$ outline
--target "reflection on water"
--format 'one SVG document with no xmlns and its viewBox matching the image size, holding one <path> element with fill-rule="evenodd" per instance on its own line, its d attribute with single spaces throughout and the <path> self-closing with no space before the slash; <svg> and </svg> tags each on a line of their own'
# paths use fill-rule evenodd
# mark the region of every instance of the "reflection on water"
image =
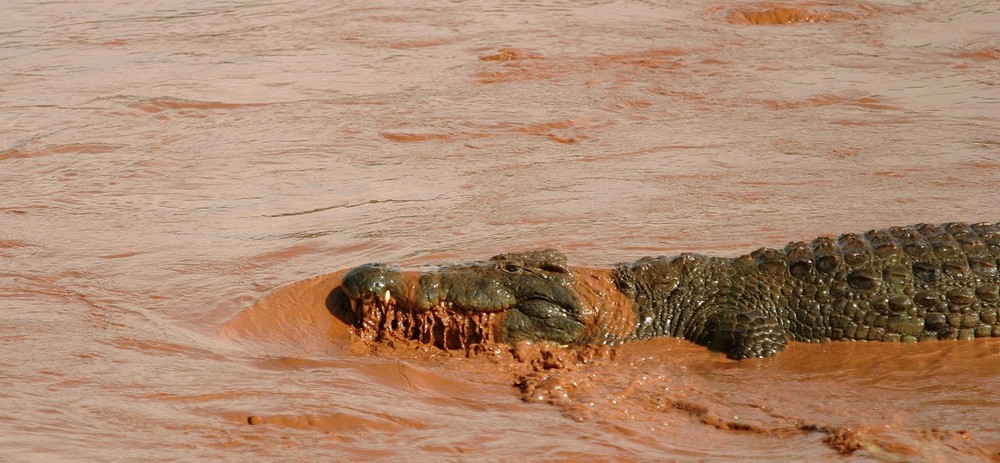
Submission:
<svg viewBox="0 0 1000 463">
<path fill-rule="evenodd" d="M 937 461 L 997 458 L 997 344 L 796 346 L 774 361 L 733 363 L 690 345 L 669 341 L 635 344 L 576 368 L 533 372 L 503 356 L 463 359 L 426 352 L 370 352 L 323 308 L 336 277 L 312 277 L 372 260 L 412 265 L 479 259 L 504 251 L 558 247 L 576 264 L 601 266 L 646 255 L 691 251 L 724 256 L 820 235 L 919 222 L 1000 221 L 999 44 L 994 33 L 1000 7 L 980 0 L 936 2 L 552 2 L 498 6 L 481 2 L 435 5 L 348 2 L 329 5 L 183 2 L 62 4 L 15 1 L 0 8 L 0 255 L 1 367 L 0 454 L 4 460 L 162 460 L 194 455 L 203 459 L 269 458 L 350 460 L 507 458 L 513 446 L 526 458 L 632 460 L 844 459 L 918 459 Z M 538 396 L 520 392 L 514 384 L 532 384 Z"/>
</svg>

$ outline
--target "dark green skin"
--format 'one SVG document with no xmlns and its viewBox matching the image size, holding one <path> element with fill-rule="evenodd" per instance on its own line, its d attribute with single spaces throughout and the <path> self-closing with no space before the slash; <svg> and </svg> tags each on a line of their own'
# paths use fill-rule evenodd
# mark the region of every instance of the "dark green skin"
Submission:
<svg viewBox="0 0 1000 463">
<path fill-rule="evenodd" d="M 523 339 L 555 341 L 564 344 L 577 344 L 589 341 L 579 337 L 584 327 L 579 315 L 585 310 L 571 287 L 574 277 L 564 255 L 554 250 L 498 255 L 487 261 L 439 267 L 432 271 L 420 273 L 415 288 L 410 288 L 399 269 L 383 264 L 365 264 L 350 271 L 343 279 L 342 288 L 358 309 L 364 303 L 377 304 L 387 290 L 398 299 L 406 293 L 413 296 L 399 301 L 405 311 L 424 312 L 439 302 L 449 302 L 454 311 L 461 313 L 492 312 L 505 312 L 504 325 L 501 329 L 501 340 L 512 343 Z M 365 317 L 358 313 L 359 321 Z M 438 335 L 437 344 L 443 342 Z"/>
<path fill-rule="evenodd" d="M 399 309 L 419 312 L 444 301 L 454 313 L 506 312 L 499 330 L 501 341 L 546 340 L 566 344 L 611 343 L 662 336 L 681 337 L 727 354 L 731 358 L 768 357 L 784 349 L 788 341 L 821 342 L 833 340 L 912 341 L 1000 336 L 998 313 L 1000 306 L 1000 224 L 949 224 L 940 225 L 921 224 L 791 243 L 779 250 L 764 248 L 733 259 L 692 254 L 652 258 L 617 265 L 612 273 L 616 289 L 634 303 L 636 324 L 630 333 L 602 333 L 599 327 L 586 325 L 597 305 L 581 297 L 573 288 L 574 273 L 560 252 L 552 250 L 501 255 L 484 262 L 444 267 L 420 274 L 417 284 L 407 287 L 399 270 L 380 264 L 368 264 L 352 270 L 344 277 L 343 290 L 356 306 L 376 304 L 387 289 L 393 294 Z"/>
</svg>

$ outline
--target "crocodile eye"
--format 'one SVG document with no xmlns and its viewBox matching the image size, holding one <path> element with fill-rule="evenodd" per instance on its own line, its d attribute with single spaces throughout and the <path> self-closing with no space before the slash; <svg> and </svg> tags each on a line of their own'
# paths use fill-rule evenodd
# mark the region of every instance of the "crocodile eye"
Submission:
<svg viewBox="0 0 1000 463">
<path fill-rule="evenodd" d="M 522 267 L 519 266 L 515 264 L 507 263 L 500 268 L 504 271 L 510 273 L 518 273 L 522 271 Z"/>
<path fill-rule="evenodd" d="M 563 274 L 567 274 L 569 273 L 568 269 L 562 266 L 555 264 L 548 263 L 550 264 L 543 264 L 540 268 L 546 272 Z"/>
</svg>

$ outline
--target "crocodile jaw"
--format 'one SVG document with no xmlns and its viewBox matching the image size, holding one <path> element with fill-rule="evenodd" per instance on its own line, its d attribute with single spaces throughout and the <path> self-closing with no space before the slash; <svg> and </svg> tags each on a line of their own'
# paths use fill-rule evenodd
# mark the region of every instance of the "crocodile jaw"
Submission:
<svg viewBox="0 0 1000 463">
<path fill-rule="evenodd" d="M 468 350 L 477 345 L 494 343 L 500 341 L 500 328 L 504 315 L 503 311 L 479 311 L 471 312 L 459 310 L 450 302 L 440 302 L 425 309 L 417 309 L 400 304 L 392 295 L 389 290 L 376 300 L 366 301 L 351 299 L 352 310 L 358 317 L 358 327 L 361 338 L 373 342 L 379 342 L 393 340 L 412 340 L 435 346 L 444 350 Z"/>
</svg>

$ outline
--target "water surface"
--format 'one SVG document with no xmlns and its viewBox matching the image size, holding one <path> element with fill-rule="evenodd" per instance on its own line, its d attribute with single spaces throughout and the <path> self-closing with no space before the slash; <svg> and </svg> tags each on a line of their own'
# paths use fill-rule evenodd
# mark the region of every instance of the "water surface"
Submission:
<svg viewBox="0 0 1000 463">
<path fill-rule="evenodd" d="M 410 266 L 485 258 L 500 252 L 556 246 L 576 265 L 603 266 L 644 256 L 691 251 L 724 256 L 824 235 L 921 222 L 1000 221 L 1000 65 L 1000 6 L 985 0 L 838 2 L 585 2 L 412 4 L 408 2 L 289 2 L 89 2 L 85 5 L 16 1 L 0 6 L 0 393 L 0 459 L 14 461 L 312 460 L 507 460 L 512 457 L 545 461 L 996 460 L 1000 454 L 998 342 L 795 345 L 775 359 L 734 362 L 681 341 L 640 342 L 582 361 L 564 352 L 563 368 L 542 369 L 498 355 L 469 359 L 432 352 L 372 351 L 325 311 L 322 303 L 341 270 L 373 260 Z"/>
</svg>

